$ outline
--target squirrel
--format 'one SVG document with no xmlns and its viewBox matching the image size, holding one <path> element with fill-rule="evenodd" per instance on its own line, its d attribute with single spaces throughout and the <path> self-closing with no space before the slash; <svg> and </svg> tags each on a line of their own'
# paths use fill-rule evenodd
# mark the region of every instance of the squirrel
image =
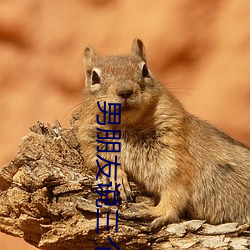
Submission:
<svg viewBox="0 0 250 250">
<path fill-rule="evenodd" d="M 162 83 L 155 79 L 148 67 L 144 43 L 138 39 L 133 39 L 131 54 L 122 56 L 99 57 L 91 46 L 87 46 L 84 51 L 85 85 L 82 114 L 78 131 L 78 136 L 81 146 L 82 153 L 86 166 L 93 170 L 97 168 L 96 159 L 97 154 L 104 158 L 114 162 L 117 154 L 117 162 L 121 163 L 117 170 L 117 183 L 121 183 L 119 187 L 120 197 L 127 202 L 127 197 L 131 197 L 131 190 L 129 185 L 128 178 L 133 180 L 155 196 L 158 203 L 154 206 L 150 206 L 143 203 L 136 203 L 131 207 L 132 211 L 144 214 L 152 221 L 150 225 L 152 229 L 158 228 L 166 224 L 180 221 L 184 215 L 191 219 L 200 219 L 212 224 L 217 224 L 229 222 L 250 223 L 250 148 L 242 143 L 237 141 L 213 126 L 186 111 L 180 102 Z M 98 125 L 96 119 L 97 115 L 104 116 L 98 106 L 97 101 L 101 104 L 108 103 L 121 103 L 121 123 L 101 125 L 101 129 L 121 131 L 121 153 L 97 152 L 97 146 L 102 147 L 101 143 L 97 142 L 97 132 Z M 112 182 L 112 187 L 115 187 L 114 177 L 104 179 Z"/>
</svg>

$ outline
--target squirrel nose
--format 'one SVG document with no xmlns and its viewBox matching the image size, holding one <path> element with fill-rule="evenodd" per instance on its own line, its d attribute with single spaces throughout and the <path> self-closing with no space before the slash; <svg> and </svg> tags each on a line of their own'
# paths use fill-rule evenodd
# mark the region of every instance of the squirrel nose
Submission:
<svg viewBox="0 0 250 250">
<path fill-rule="evenodd" d="M 116 91 L 118 96 L 123 97 L 121 98 L 127 99 L 132 96 L 133 92 L 133 89 L 121 89 Z"/>
</svg>

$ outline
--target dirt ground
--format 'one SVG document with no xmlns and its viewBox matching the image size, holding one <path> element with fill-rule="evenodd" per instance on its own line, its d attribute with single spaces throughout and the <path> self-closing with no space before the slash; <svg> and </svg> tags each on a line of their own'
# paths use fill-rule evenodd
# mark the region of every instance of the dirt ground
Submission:
<svg viewBox="0 0 250 250">
<path fill-rule="evenodd" d="M 153 4 L 151 0 L 139 1 L 91 0 L 84 1 L 50 0 L 36 1 L 30 0 L 22 1 L 0 1 L 0 167 L 10 161 L 17 150 L 19 138 L 27 134 L 30 128 L 38 120 L 53 123 L 56 118 L 67 127 L 72 108 L 81 103 L 84 80 L 82 60 L 83 50 L 87 44 L 91 44 L 100 55 L 125 54 L 129 52 L 132 40 L 136 37 L 141 38 L 146 45 L 149 67 L 156 77 L 175 93 L 190 112 L 210 122 L 244 143 L 250 144 L 250 15 L 250 2 L 229 0 L 193 1 L 178 0 L 174 1 L 157 0 Z M 30 250 L 35 248 L 18 239 L 0 233 L 0 244 L 2 250 Z"/>
</svg>

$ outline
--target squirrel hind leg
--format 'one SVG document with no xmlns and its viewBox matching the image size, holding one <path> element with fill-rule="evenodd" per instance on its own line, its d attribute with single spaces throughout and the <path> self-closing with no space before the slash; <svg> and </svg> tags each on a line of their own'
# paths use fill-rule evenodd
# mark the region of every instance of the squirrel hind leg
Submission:
<svg viewBox="0 0 250 250">
<path fill-rule="evenodd" d="M 130 211 L 135 212 L 139 217 L 143 217 L 145 221 L 146 220 L 153 220 L 150 225 L 149 227 L 151 230 L 155 230 L 169 223 L 179 222 L 181 216 L 185 209 L 187 202 L 188 196 L 183 191 L 181 196 L 177 196 L 172 194 L 175 193 L 168 190 L 168 191 L 165 190 L 162 194 L 160 200 L 160 201 L 157 206 L 149 206 L 143 203 L 135 204 L 130 207 Z M 180 191 L 182 190 L 177 190 Z"/>
<path fill-rule="evenodd" d="M 162 206 L 163 203 L 162 203 L 155 207 L 147 205 L 143 203 L 136 203 L 138 204 L 134 204 L 128 209 L 135 214 L 136 219 L 137 217 L 144 220 L 145 221 L 152 221 L 149 226 L 150 231 L 151 230 L 156 230 L 169 223 L 177 222 L 180 221 L 179 213 L 175 210 L 169 206 Z"/>
<path fill-rule="evenodd" d="M 177 213 L 171 213 L 173 214 L 164 215 L 160 216 L 153 220 L 149 226 L 149 228 L 151 231 L 155 231 L 155 230 L 159 229 L 169 223 L 179 222 L 180 220 L 180 218 Z"/>
<path fill-rule="evenodd" d="M 152 221 L 149 227 L 150 230 L 156 230 L 164 226 L 169 223 L 179 222 L 180 220 L 180 216 L 179 209 L 176 207 L 171 206 L 170 203 L 169 203 L 162 201 L 155 207 L 151 207 L 149 208 L 152 214 L 154 214 L 155 219 Z"/>
</svg>

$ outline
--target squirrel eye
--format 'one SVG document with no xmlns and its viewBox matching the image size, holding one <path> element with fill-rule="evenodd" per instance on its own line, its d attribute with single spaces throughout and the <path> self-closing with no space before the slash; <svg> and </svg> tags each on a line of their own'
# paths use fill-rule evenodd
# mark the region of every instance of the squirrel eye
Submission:
<svg viewBox="0 0 250 250">
<path fill-rule="evenodd" d="M 142 70 L 142 75 L 144 78 L 149 77 L 149 72 L 147 68 L 146 64 L 144 64 Z"/>
<path fill-rule="evenodd" d="M 100 82 L 100 78 L 97 72 L 93 70 L 92 73 L 91 79 L 92 81 L 92 85 L 97 84 L 101 83 Z"/>
</svg>

